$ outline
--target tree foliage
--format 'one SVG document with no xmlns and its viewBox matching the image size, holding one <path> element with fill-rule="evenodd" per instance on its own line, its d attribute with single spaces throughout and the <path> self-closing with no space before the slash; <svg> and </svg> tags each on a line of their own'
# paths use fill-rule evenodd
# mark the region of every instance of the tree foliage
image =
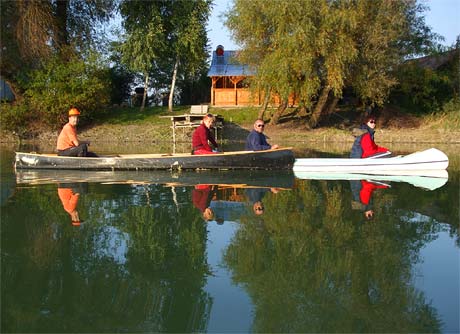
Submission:
<svg viewBox="0 0 460 334">
<path fill-rule="evenodd" d="M 27 98 L 30 108 L 38 119 L 53 127 L 60 127 L 67 119 L 67 111 L 73 106 L 77 106 L 82 113 L 82 120 L 93 118 L 96 113 L 101 111 L 109 102 L 110 92 L 110 85 L 108 68 L 97 54 L 93 54 L 84 60 L 74 57 L 67 63 L 63 63 L 58 56 L 52 58 L 44 64 L 43 68 L 32 72 L 31 77 L 26 86 L 25 95 Z"/>
<path fill-rule="evenodd" d="M 155 2 L 138 0 L 136 1 L 125 1 L 120 4 L 120 12 L 123 18 L 123 25 L 125 30 L 125 34 L 121 47 L 122 60 L 128 67 L 131 71 L 141 73 L 144 79 L 144 93 L 141 110 L 145 107 L 147 88 L 149 85 L 149 75 L 159 57 L 163 42 L 162 37 L 164 29 L 162 22 L 161 13 Z"/>
<path fill-rule="evenodd" d="M 426 58 L 410 60 L 398 67 L 397 76 L 398 80 L 398 84 L 392 92 L 390 97 L 393 103 L 400 105 L 408 109 L 415 110 L 419 113 L 425 113 L 440 110 L 444 104 L 453 99 L 458 99 L 460 86 L 459 75 L 459 47 L 436 55 L 432 55 Z M 431 60 L 432 66 L 423 65 L 423 61 Z"/>
<path fill-rule="evenodd" d="M 87 1 L 69 0 L 20 0 L 16 1 L 2 1 L 1 9 L 1 61 L 0 68 L 3 79 L 11 86 L 16 101 L 14 105 L 7 106 L 6 115 L 1 116 L 10 129 L 24 132 L 26 128 L 32 126 L 29 122 L 39 120 L 39 123 L 57 126 L 61 124 L 60 120 L 66 113 L 69 106 L 73 105 L 85 111 L 87 117 L 91 118 L 91 114 L 108 102 L 107 77 L 107 69 L 101 67 L 107 64 L 100 59 L 98 64 L 94 62 L 96 55 L 94 51 L 101 45 L 98 31 L 100 24 L 108 21 L 115 8 L 115 0 L 91 0 Z"/>
<path fill-rule="evenodd" d="M 75 51 L 93 50 L 98 39 L 98 29 L 101 23 L 109 20 L 115 8 L 115 0 L 91 0 L 87 1 L 69 0 L 18 0 L 16 1 L 3 1 L 0 7 L 1 13 L 1 68 L 2 76 L 13 83 L 17 83 L 16 74 L 24 68 L 36 67 L 40 65 L 40 61 L 63 50 L 67 53 L 71 45 Z"/>
<path fill-rule="evenodd" d="M 412 0 L 344 1 L 329 1 L 325 0 L 307 1 L 301 0 L 268 2 L 261 0 L 248 1 L 236 0 L 232 9 L 228 11 L 226 24 L 232 32 L 235 39 L 242 47 L 240 55 L 241 61 L 257 68 L 257 73 L 253 80 L 253 85 L 258 88 L 267 86 L 285 102 L 292 95 L 300 105 L 308 110 L 310 126 L 317 126 L 323 113 L 330 108 L 329 104 L 342 96 L 343 89 L 347 86 L 352 87 L 363 103 L 382 105 L 388 95 L 389 89 L 397 83 L 392 70 L 407 56 L 421 51 L 429 46 L 433 37 L 420 14 L 424 8 Z M 273 116 L 272 122 L 276 123 L 283 109 Z"/>
<path fill-rule="evenodd" d="M 172 111 L 173 97 L 175 93 L 178 78 L 193 78 L 197 81 L 202 70 L 206 66 L 207 50 L 207 41 L 206 26 L 211 4 L 211 0 L 181 0 L 165 1 L 123 1 L 120 6 L 121 13 L 126 34 L 124 43 L 122 47 L 123 59 L 132 69 L 141 73 L 144 78 L 144 87 L 148 87 L 150 75 L 152 81 L 160 85 L 165 82 L 169 82 L 169 110 Z"/>
<path fill-rule="evenodd" d="M 20 84 L 23 90 L 23 98 L 20 103 L 3 105 L 4 111 L 1 116 L 2 126 L 16 132 L 22 137 L 28 137 L 36 135 L 41 125 L 47 128 L 57 128 L 63 125 L 67 120 L 67 112 L 72 106 L 76 106 L 82 113 L 82 119 L 83 123 L 95 118 L 96 114 L 104 111 L 110 100 L 111 86 L 111 73 L 108 66 L 97 53 L 91 53 L 83 59 L 73 56 L 64 63 L 59 55 L 52 56 L 47 61 L 43 61 L 41 67 L 30 71 Z"/>
<path fill-rule="evenodd" d="M 411 278 L 414 263 L 418 263 L 420 251 L 425 244 L 433 240 L 440 227 L 431 221 L 408 224 L 404 222 L 402 211 L 410 215 L 411 209 L 402 209 L 393 196 L 382 192 L 372 194 L 376 203 L 374 221 L 366 222 L 350 209 L 351 195 L 345 182 L 305 180 L 297 183 L 296 188 L 291 191 L 272 194 L 264 199 L 265 209 L 264 217 L 257 221 L 254 217 L 242 217 L 242 226 L 236 233 L 224 255 L 227 266 L 231 269 L 234 283 L 245 287 L 255 306 L 253 330 L 257 332 L 369 332 L 388 331 L 419 332 L 437 332 L 441 326 L 436 311 L 423 294 L 412 288 Z"/>
</svg>

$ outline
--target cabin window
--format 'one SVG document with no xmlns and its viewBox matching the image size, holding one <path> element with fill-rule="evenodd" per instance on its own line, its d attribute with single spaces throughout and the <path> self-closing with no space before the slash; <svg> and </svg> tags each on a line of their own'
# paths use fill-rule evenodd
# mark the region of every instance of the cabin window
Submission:
<svg viewBox="0 0 460 334">
<path fill-rule="evenodd" d="M 219 77 L 215 84 L 215 88 L 234 88 L 234 86 L 233 84 L 228 77 Z"/>
</svg>

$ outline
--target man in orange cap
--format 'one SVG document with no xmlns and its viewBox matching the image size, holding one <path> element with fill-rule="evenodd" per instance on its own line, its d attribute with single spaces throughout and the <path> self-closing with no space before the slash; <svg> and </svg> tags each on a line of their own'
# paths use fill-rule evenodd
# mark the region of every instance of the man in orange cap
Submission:
<svg viewBox="0 0 460 334">
<path fill-rule="evenodd" d="M 90 157 L 96 157 L 97 155 L 93 153 L 88 151 L 89 142 L 78 141 L 76 127 L 78 123 L 78 118 L 80 114 L 77 108 L 74 107 L 69 110 L 68 114 L 69 122 L 65 124 L 58 137 L 57 144 L 57 151 L 59 156 Z"/>
</svg>

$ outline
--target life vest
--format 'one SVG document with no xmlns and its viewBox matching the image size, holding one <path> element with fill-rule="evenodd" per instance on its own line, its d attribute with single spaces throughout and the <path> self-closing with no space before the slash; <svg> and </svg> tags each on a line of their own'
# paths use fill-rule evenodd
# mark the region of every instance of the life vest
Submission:
<svg viewBox="0 0 460 334">
<path fill-rule="evenodd" d="M 352 130 L 352 134 L 355 138 L 356 137 L 352 146 L 350 154 L 350 158 L 358 158 L 358 159 L 362 157 L 363 151 L 361 145 L 362 136 L 367 133 L 368 133 L 367 129 L 363 128 L 355 128 Z"/>
</svg>

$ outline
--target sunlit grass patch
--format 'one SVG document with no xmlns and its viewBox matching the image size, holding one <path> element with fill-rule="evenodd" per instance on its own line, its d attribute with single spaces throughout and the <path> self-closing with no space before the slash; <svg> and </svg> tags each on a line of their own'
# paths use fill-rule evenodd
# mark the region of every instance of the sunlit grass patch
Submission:
<svg viewBox="0 0 460 334">
<path fill-rule="evenodd" d="M 432 128 L 450 130 L 460 130 L 460 100 L 452 100 L 445 104 L 441 110 L 432 113 L 423 117 L 423 123 L 425 127 Z"/>
</svg>

